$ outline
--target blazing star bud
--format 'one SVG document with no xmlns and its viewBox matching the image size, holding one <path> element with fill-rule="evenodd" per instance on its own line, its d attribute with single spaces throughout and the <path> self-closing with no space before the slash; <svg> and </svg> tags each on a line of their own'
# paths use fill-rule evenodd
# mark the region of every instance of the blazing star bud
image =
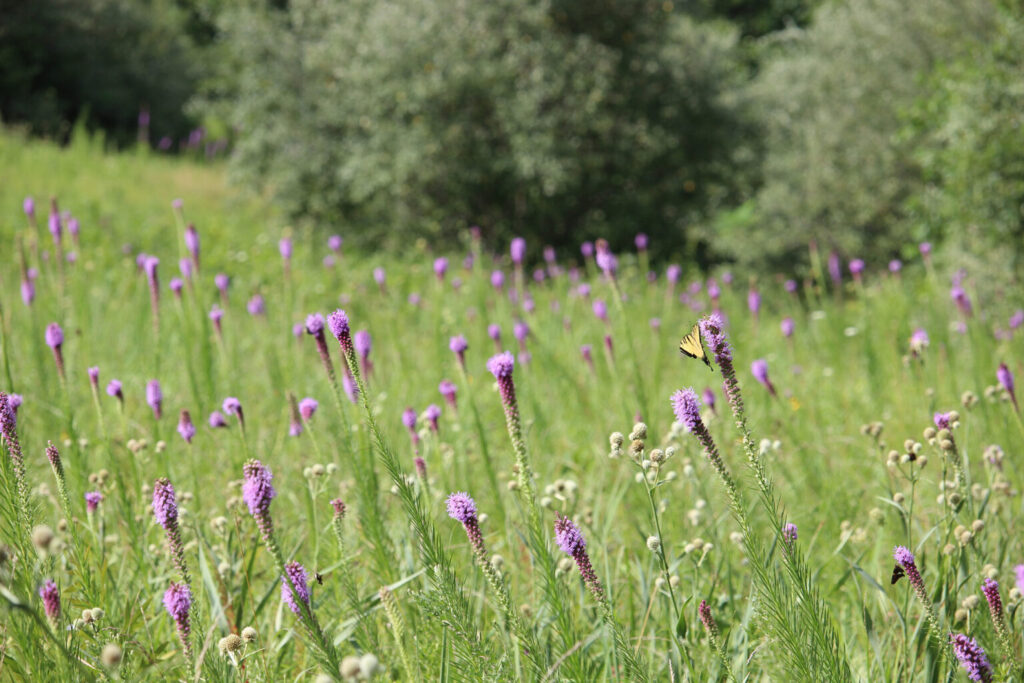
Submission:
<svg viewBox="0 0 1024 683">
<path fill-rule="evenodd" d="M 103 494 L 98 491 L 92 491 L 84 494 L 84 496 L 87 506 L 87 512 L 91 514 L 94 513 L 104 498 Z"/>
<path fill-rule="evenodd" d="M 160 419 L 162 415 L 162 392 L 160 384 L 158 380 L 154 379 L 147 382 L 146 389 L 146 401 L 153 411 L 155 418 Z"/>
<path fill-rule="evenodd" d="M 302 612 L 297 599 L 304 603 L 308 610 L 310 603 L 310 594 L 308 574 L 305 568 L 300 563 L 292 561 L 286 564 L 285 569 L 287 577 L 282 577 L 281 586 L 281 593 L 282 599 L 295 614 L 301 616 Z"/>
<path fill-rule="evenodd" d="M 526 241 L 521 237 L 516 237 L 511 241 L 510 250 L 510 254 L 512 262 L 517 265 L 521 265 L 525 257 L 526 247 Z"/>
<path fill-rule="evenodd" d="M 457 388 L 455 384 L 448 380 L 443 380 L 438 387 L 439 391 L 449 406 L 454 410 L 457 408 Z"/>
<path fill-rule="evenodd" d="M 118 400 L 123 402 L 123 396 L 122 383 L 116 379 L 112 379 L 108 384 L 106 388 L 106 393 L 110 396 L 118 399 Z"/>
<path fill-rule="evenodd" d="M 190 444 L 196 433 L 196 429 L 191 420 L 190 415 L 188 410 L 182 410 L 180 414 L 179 422 L 177 426 L 177 430 L 179 434 L 186 442 Z"/>
<path fill-rule="evenodd" d="M 61 609 L 59 589 L 53 580 L 47 580 L 39 590 L 39 595 L 43 601 L 44 611 L 48 619 L 52 625 L 56 626 L 60 619 Z"/>
<path fill-rule="evenodd" d="M 211 428 L 224 428 L 228 426 L 225 416 L 219 411 L 212 411 L 208 419 L 208 423 Z"/>
</svg>

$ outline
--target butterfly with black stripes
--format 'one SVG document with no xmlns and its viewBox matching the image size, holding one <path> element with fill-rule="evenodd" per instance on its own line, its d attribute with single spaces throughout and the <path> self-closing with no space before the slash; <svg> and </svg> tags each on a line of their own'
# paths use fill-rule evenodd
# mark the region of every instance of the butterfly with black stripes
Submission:
<svg viewBox="0 0 1024 683">
<path fill-rule="evenodd" d="M 679 343 L 679 350 L 685 355 L 702 361 L 708 366 L 709 370 L 714 371 L 713 367 L 704 349 L 699 323 L 695 323 L 690 333 L 686 334 Z"/>
</svg>

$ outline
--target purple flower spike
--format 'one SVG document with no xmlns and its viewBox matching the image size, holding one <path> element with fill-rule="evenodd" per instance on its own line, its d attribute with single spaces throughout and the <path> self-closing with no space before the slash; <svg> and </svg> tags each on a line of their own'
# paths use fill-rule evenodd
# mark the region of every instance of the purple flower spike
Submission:
<svg viewBox="0 0 1024 683">
<path fill-rule="evenodd" d="M 214 279 L 215 285 L 223 298 L 226 299 L 230 282 L 229 276 L 223 273 L 216 274 Z"/>
<path fill-rule="evenodd" d="M 417 413 L 413 408 L 409 407 L 402 412 L 402 422 L 411 433 L 415 435 L 417 420 Z"/>
<path fill-rule="evenodd" d="M 500 290 L 504 287 L 505 277 L 503 272 L 499 270 L 492 271 L 490 278 L 490 283 L 494 289 Z"/>
<path fill-rule="evenodd" d="M 300 414 L 303 420 L 307 422 L 313 417 L 318 407 L 318 403 L 314 398 L 306 397 L 299 402 L 298 406 Z"/>
<path fill-rule="evenodd" d="M 636 247 L 639 252 L 643 252 L 647 250 L 649 241 L 648 236 L 644 233 L 638 233 L 634 239 L 634 243 Z"/>
<path fill-rule="evenodd" d="M 56 584 L 53 580 L 48 580 L 39 588 L 39 595 L 43 602 L 44 611 L 51 624 L 55 625 L 59 622 L 61 611 L 60 597 L 59 590 Z"/>
<path fill-rule="evenodd" d="M 26 196 L 23 202 L 23 210 L 27 217 L 34 220 L 35 214 L 35 204 L 34 199 L 30 196 Z"/>
<path fill-rule="evenodd" d="M 323 336 L 325 323 L 323 316 L 319 313 L 314 313 L 307 316 L 305 326 L 306 332 L 313 336 Z"/>
<path fill-rule="evenodd" d="M 1003 628 L 1003 607 L 999 590 L 999 584 L 995 579 L 987 578 L 983 581 L 982 588 L 983 594 L 989 607 L 991 617 L 996 626 L 997 630 Z"/>
<path fill-rule="evenodd" d="M 603 300 L 599 299 L 595 299 L 592 304 L 592 309 L 595 316 L 600 320 L 607 323 L 608 321 L 608 315 L 607 306 Z"/>
<path fill-rule="evenodd" d="M 442 412 L 440 407 L 435 404 L 431 404 L 424 410 L 424 417 L 429 423 L 431 431 L 437 433 L 439 428 L 438 421 Z"/>
<path fill-rule="evenodd" d="M 94 513 L 104 498 L 103 494 L 98 491 L 92 491 L 84 494 L 88 513 Z"/>
<path fill-rule="evenodd" d="M 94 390 L 98 390 L 99 372 L 99 366 L 88 367 L 88 375 L 91 385 Z"/>
<path fill-rule="evenodd" d="M 448 405 L 455 411 L 457 407 L 457 388 L 455 384 L 448 380 L 442 380 L 439 385 L 438 389 Z"/>
<path fill-rule="evenodd" d="M 247 303 L 247 310 L 250 315 L 255 316 L 265 315 L 266 310 L 265 301 L 263 296 L 259 294 L 255 294 Z"/>
<path fill-rule="evenodd" d="M 670 264 L 666 270 L 666 278 L 670 285 L 673 286 L 679 283 L 682 273 L 682 268 L 676 264 Z"/>
<path fill-rule="evenodd" d="M 189 252 L 192 260 L 192 264 L 199 269 L 200 251 L 200 238 L 197 230 L 194 225 L 190 223 L 187 227 L 184 234 L 184 240 L 186 248 Z"/>
<path fill-rule="evenodd" d="M 998 368 L 996 374 L 998 382 L 1006 391 L 1009 395 L 1016 410 L 1019 410 L 1015 393 L 1014 375 L 1005 362 L 1001 363 Z"/>
<path fill-rule="evenodd" d="M 463 525 L 470 543 L 478 557 L 482 559 L 487 557 L 483 538 L 479 528 L 477 508 L 473 499 L 466 492 L 456 492 L 449 495 L 446 501 L 446 506 L 449 517 L 459 522 Z"/>
<path fill-rule="evenodd" d="M 286 261 L 291 260 L 293 253 L 293 244 L 291 238 L 285 237 L 279 240 L 278 246 L 281 257 Z"/>
<path fill-rule="evenodd" d="M 177 530 L 178 518 L 178 510 L 174 488 L 169 479 L 159 477 L 155 482 L 153 488 L 152 507 L 155 519 L 159 525 L 169 532 Z"/>
<path fill-rule="evenodd" d="M 146 389 L 146 401 L 153 411 L 156 419 L 160 419 L 162 415 L 162 392 L 160 384 L 158 380 L 154 379 L 147 382 Z"/>
<path fill-rule="evenodd" d="M 456 354 L 460 367 L 465 367 L 465 352 L 468 348 L 468 343 L 466 339 L 463 335 L 457 335 L 450 338 L 449 347 L 452 352 Z"/>
<path fill-rule="evenodd" d="M 282 577 L 281 588 L 281 598 L 295 614 L 301 616 L 302 611 L 296 599 L 301 600 L 309 610 L 310 604 L 310 589 L 307 571 L 300 563 L 292 561 L 286 564 L 285 569 L 287 577 Z"/>
<path fill-rule="evenodd" d="M 952 287 L 950 291 L 950 296 L 953 301 L 962 314 L 968 317 L 972 315 L 973 310 L 971 301 L 965 290 L 958 284 Z"/>
<path fill-rule="evenodd" d="M 715 411 L 716 396 L 713 390 L 709 387 L 702 392 L 701 399 L 706 406 L 713 412 Z"/>
<path fill-rule="evenodd" d="M 761 297 L 759 293 L 756 289 L 752 288 L 748 292 L 747 303 L 748 301 L 748 308 L 755 318 L 759 317 L 759 312 L 761 304 Z"/>
<path fill-rule="evenodd" d="M 171 583 L 164 595 L 163 602 L 166 610 L 174 621 L 180 641 L 188 657 L 191 658 L 191 647 L 189 642 L 190 628 L 189 614 L 192 603 L 192 598 L 189 586 L 184 583 Z"/>
<path fill-rule="evenodd" d="M 789 554 L 793 551 L 793 547 L 798 537 L 798 528 L 796 524 L 792 523 L 788 523 L 783 527 L 782 536 L 784 547 Z"/>
<path fill-rule="evenodd" d="M 829 254 L 828 261 L 828 269 L 832 282 L 837 285 L 841 282 L 842 278 L 840 257 L 834 250 Z"/>
<path fill-rule="evenodd" d="M 240 422 L 243 420 L 243 410 L 240 401 L 235 397 L 228 397 L 223 400 L 222 408 L 225 413 L 229 415 L 235 415 L 239 418 Z"/>
<path fill-rule="evenodd" d="M 380 267 L 376 267 L 373 271 L 373 277 L 378 286 L 383 290 L 386 280 L 386 274 L 384 269 Z"/>
<path fill-rule="evenodd" d="M 177 278 L 173 278 L 168 285 L 175 297 L 180 299 L 184 285 L 184 283 L 181 279 Z"/>
<path fill-rule="evenodd" d="M 250 512 L 256 521 L 264 541 L 270 540 L 273 528 L 272 520 L 269 514 L 269 510 L 272 499 L 276 496 L 276 491 L 271 483 L 273 476 L 270 470 L 258 460 L 250 460 L 243 466 L 243 474 L 242 497 Z"/>
<path fill-rule="evenodd" d="M 30 279 L 26 279 L 21 281 L 20 291 L 22 300 L 25 305 L 30 306 L 34 301 L 36 294 L 35 283 Z"/>
<path fill-rule="evenodd" d="M 776 391 L 768 376 L 768 365 L 766 359 L 757 359 L 751 363 L 751 371 L 757 381 L 765 387 L 772 396 L 777 396 Z"/>
<path fill-rule="evenodd" d="M 64 341 L 64 335 L 61 327 L 56 323 L 50 323 L 45 330 L 45 340 L 47 345 L 54 349 L 61 347 Z"/>
<path fill-rule="evenodd" d="M 793 279 L 787 279 L 784 284 L 784 288 L 786 292 L 793 294 L 797 293 L 798 287 L 798 283 Z"/>
<path fill-rule="evenodd" d="M 598 600 L 603 600 L 603 588 L 593 568 L 586 549 L 586 541 L 580 529 L 570 518 L 561 516 L 557 512 L 554 527 L 556 541 L 561 550 L 572 557 L 576 563 L 582 577 L 587 586 Z"/>
<path fill-rule="evenodd" d="M 449 262 L 447 258 L 443 257 L 439 257 L 434 260 L 433 265 L 433 270 L 439 282 L 443 280 L 448 269 Z"/>
<path fill-rule="evenodd" d="M 525 258 L 526 246 L 526 242 L 524 238 L 520 237 L 516 237 L 511 241 L 510 248 L 510 254 L 512 262 L 518 266 L 522 264 Z"/>
<path fill-rule="evenodd" d="M 530 334 L 530 327 L 524 322 L 520 321 L 515 323 L 513 330 L 514 336 L 520 344 L 522 346 Z"/>
<path fill-rule="evenodd" d="M 714 308 L 718 309 L 721 294 L 721 290 L 718 284 L 713 280 L 709 280 L 707 286 L 707 293 L 712 302 Z"/>
<path fill-rule="evenodd" d="M 193 263 L 190 259 L 179 259 L 179 268 L 182 278 L 190 282 L 191 282 L 194 274 Z"/>
<path fill-rule="evenodd" d="M 933 416 L 933 423 L 937 429 L 950 429 L 950 424 L 949 413 L 935 412 Z"/>
<path fill-rule="evenodd" d="M 602 239 L 597 241 L 596 246 L 596 264 L 608 278 L 614 278 L 617 271 L 617 259 L 611 251 L 606 241 Z"/>
<path fill-rule="evenodd" d="M 305 325 L 302 323 L 295 323 L 292 327 L 292 334 L 296 339 L 301 341 L 302 336 L 305 332 Z"/>
<path fill-rule="evenodd" d="M 594 252 L 594 245 L 591 241 L 586 241 L 581 244 L 580 250 L 582 255 L 585 259 L 589 259 L 593 256 Z"/>
<path fill-rule="evenodd" d="M 211 428 L 226 428 L 228 425 L 226 418 L 220 411 L 212 411 L 208 419 L 208 423 Z"/>
<path fill-rule="evenodd" d="M 512 377 L 514 366 L 514 358 L 510 352 L 506 351 L 490 358 L 487 363 L 487 370 L 492 373 L 496 379 L 500 380 Z"/>
<path fill-rule="evenodd" d="M 500 346 L 501 330 L 500 326 L 496 324 L 490 324 L 487 329 L 487 333 L 489 337 L 495 342 L 495 344 Z"/>
<path fill-rule="evenodd" d="M 700 415 L 700 402 L 694 390 L 687 387 L 687 389 L 677 391 L 671 396 L 671 401 L 676 420 L 684 426 L 688 432 L 693 432 L 701 422 Z"/>
<path fill-rule="evenodd" d="M 895 275 L 900 273 L 902 269 L 902 262 L 898 259 L 894 259 L 889 262 L 888 267 L 889 272 Z"/>
<path fill-rule="evenodd" d="M 780 323 L 780 328 L 783 335 L 787 338 L 792 337 L 795 327 L 795 323 L 791 317 L 785 317 Z"/>
<path fill-rule="evenodd" d="M 182 410 L 180 414 L 177 430 L 179 434 L 185 442 L 190 444 L 196 433 L 196 429 L 192 421 L 188 410 Z"/>
<path fill-rule="evenodd" d="M 354 350 L 354 344 L 351 336 L 348 317 L 344 310 L 338 309 L 329 315 L 328 320 L 329 327 L 333 335 L 338 340 L 342 350 L 346 356 Z"/>
<path fill-rule="evenodd" d="M 919 251 L 923 258 L 927 261 L 930 256 L 932 251 L 932 246 L 930 242 L 923 242 L 919 244 Z"/>
<path fill-rule="evenodd" d="M 543 257 L 546 263 L 553 266 L 556 262 L 556 252 L 553 246 L 548 245 L 543 248 Z"/>
<path fill-rule="evenodd" d="M 51 199 L 51 208 L 48 220 L 48 228 L 55 243 L 59 244 L 62 237 L 62 226 L 61 217 L 57 207 L 56 199 Z"/>
<path fill-rule="evenodd" d="M 222 320 L 224 313 L 223 309 L 218 308 L 215 303 L 208 315 L 211 321 L 213 322 L 215 330 L 218 336 L 222 336 Z"/>
<path fill-rule="evenodd" d="M 861 259 L 854 259 L 849 262 L 848 267 L 851 274 L 858 281 L 865 267 L 865 262 Z"/>
<path fill-rule="evenodd" d="M 334 234 L 328 237 L 327 241 L 327 245 L 330 250 L 336 252 L 340 252 L 343 242 L 342 236 Z"/>
<path fill-rule="evenodd" d="M 118 399 L 118 400 L 123 402 L 123 393 L 122 384 L 118 379 L 113 379 L 106 385 L 106 393 L 110 396 Z"/>
<path fill-rule="evenodd" d="M 949 640 L 953 648 L 954 653 L 965 671 L 970 680 L 986 683 L 992 681 L 993 672 L 989 661 L 984 651 L 974 638 L 969 638 L 965 635 L 950 633 Z"/>
</svg>

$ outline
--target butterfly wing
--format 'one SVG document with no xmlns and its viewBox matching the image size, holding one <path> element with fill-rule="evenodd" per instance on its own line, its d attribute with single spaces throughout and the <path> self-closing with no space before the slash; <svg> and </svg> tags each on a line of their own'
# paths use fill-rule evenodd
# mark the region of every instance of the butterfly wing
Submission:
<svg viewBox="0 0 1024 683">
<path fill-rule="evenodd" d="M 702 361 L 713 371 L 713 368 L 703 346 L 699 324 L 694 324 L 691 332 L 684 336 L 681 341 L 679 347 L 680 351 L 685 355 Z"/>
<path fill-rule="evenodd" d="M 897 563 L 894 567 L 891 578 L 891 585 L 896 584 L 901 578 L 905 576 L 905 572 L 902 566 Z"/>
</svg>

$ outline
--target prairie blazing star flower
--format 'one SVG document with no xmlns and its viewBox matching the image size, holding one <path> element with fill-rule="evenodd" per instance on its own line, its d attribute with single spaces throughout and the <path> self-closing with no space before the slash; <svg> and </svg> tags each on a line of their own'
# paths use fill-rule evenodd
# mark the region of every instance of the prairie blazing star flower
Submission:
<svg viewBox="0 0 1024 683">
<path fill-rule="evenodd" d="M 937 430 L 938 429 L 951 429 L 949 413 L 935 412 L 933 416 L 933 422 Z"/>
<path fill-rule="evenodd" d="M 178 278 L 172 278 L 168 285 L 170 289 L 176 298 L 180 299 L 184 284 L 182 280 Z"/>
<path fill-rule="evenodd" d="M 841 262 L 838 253 L 833 251 L 829 253 L 828 262 L 828 269 L 830 277 L 833 283 L 837 285 L 840 284 L 842 278 L 841 269 Z"/>
<path fill-rule="evenodd" d="M 1015 330 L 1023 325 L 1024 325 L 1024 309 L 1019 309 L 1013 313 L 1009 319 L 1009 326 L 1011 330 Z"/>
<path fill-rule="evenodd" d="M 414 457 L 414 467 L 418 478 L 425 481 L 427 478 L 426 464 L 424 459 L 420 456 Z"/>
<path fill-rule="evenodd" d="M 927 332 L 922 328 L 917 328 L 910 337 L 909 346 L 912 356 L 916 358 L 921 356 L 923 352 L 929 345 L 930 341 Z"/>
<path fill-rule="evenodd" d="M 468 348 L 468 343 L 466 339 L 463 335 L 458 335 L 450 338 L 449 347 L 452 352 L 456 354 L 460 367 L 465 367 L 465 352 Z"/>
<path fill-rule="evenodd" d="M 556 542 L 561 550 L 572 557 L 576 563 L 582 578 L 595 597 L 600 601 L 604 599 L 603 588 L 593 568 L 588 554 L 586 550 L 586 541 L 579 527 L 569 518 L 556 513 L 554 527 Z"/>
<path fill-rule="evenodd" d="M 292 327 L 292 333 L 295 338 L 300 341 L 302 337 L 305 332 L 305 325 L 302 323 L 295 323 Z"/>
<path fill-rule="evenodd" d="M 1002 632 L 1005 627 L 1004 620 L 1003 607 L 999 590 L 999 584 L 995 579 L 987 578 L 983 581 L 982 588 L 983 594 L 989 607 L 991 617 L 997 631 L 1002 635 Z"/>
<path fill-rule="evenodd" d="M 986 683 L 992 681 L 993 672 L 989 661 L 984 651 L 974 638 L 969 638 L 965 635 L 949 633 L 949 641 L 953 648 L 954 653 L 965 671 L 970 680 Z"/>
<path fill-rule="evenodd" d="M 87 507 L 87 512 L 90 514 L 94 513 L 104 498 L 103 494 L 98 491 L 92 491 L 84 493 L 84 497 Z"/>
<path fill-rule="evenodd" d="M 793 279 L 787 279 L 784 284 L 784 288 L 787 293 L 793 294 L 797 293 L 798 289 L 798 283 Z"/>
<path fill-rule="evenodd" d="M 354 350 L 354 343 L 351 336 L 347 314 L 341 309 L 337 309 L 329 315 L 328 320 L 329 327 L 333 335 L 338 341 L 343 354 L 347 358 Z"/>
<path fill-rule="evenodd" d="M 214 410 L 210 415 L 208 419 L 208 423 L 211 428 L 226 428 L 228 424 L 224 415 L 219 411 Z"/>
<path fill-rule="evenodd" d="M 434 433 L 438 432 L 438 421 L 441 415 L 441 408 L 435 404 L 430 404 L 425 410 L 423 416 L 428 421 L 430 428 Z"/>
<path fill-rule="evenodd" d="M 865 267 L 865 262 L 861 259 L 854 259 L 849 262 L 848 267 L 849 270 L 854 279 L 859 281 Z"/>
<path fill-rule="evenodd" d="M 490 278 L 490 282 L 493 288 L 497 290 L 501 290 L 504 287 L 505 277 L 503 272 L 499 270 L 492 271 Z"/>
<path fill-rule="evenodd" d="M 87 372 L 92 388 L 98 390 L 99 372 L 99 366 L 93 366 L 89 367 Z"/>
<path fill-rule="evenodd" d="M 888 265 L 888 269 L 890 273 L 895 274 L 899 274 L 902 269 L 902 262 L 898 259 L 891 259 Z"/>
<path fill-rule="evenodd" d="M 269 513 L 271 501 L 276 495 L 276 491 L 271 484 L 273 476 L 270 470 L 258 460 L 248 460 L 243 468 L 242 498 L 255 520 L 265 542 L 270 542 L 273 529 L 272 520 Z"/>
<path fill-rule="evenodd" d="M 607 307 L 604 301 L 600 299 L 595 299 L 592 304 L 592 309 L 595 316 L 600 320 L 606 323 L 608 322 L 608 314 Z"/>
<path fill-rule="evenodd" d="M 23 201 L 23 210 L 27 217 L 34 220 L 35 216 L 35 203 L 33 197 L 27 196 Z"/>
<path fill-rule="evenodd" d="M 215 285 L 221 296 L 222 300 L 226 302 L 230 284 L 230 280 L 229 276 L 223 273 L 217 273 L 214 278 Z"/>
<path fill-rule="evenodd" d="M 285 565 L 286 576 L 282 576 L 281 585 L 281 593 L 282 601 L 297 615 L 301 617 L 302 611 L 297 600 L 305 604 L 306 608 L 310 609 L 310 591 L 308 575 L 306 570 L 300 563 L 292 561 Z"/>
<path fill-rule="evenodd" d="M 590 259 L 594 254 L 594 245 L 591 241 L 586 241 L 581 244 L 580 248 L 581 254 L 585 259 Z"/>
<path fill-rule="evenodd" d="M 333 363 L 330 356 L 330 352 L 328 347 L 324 330 L 325 324 L 323 316 L 318 313 L 314 313 L 307 316 L 305 324 L 305 328 L 307 333 L 314 337 L 319 356 L 327 374 L 333 384 L 335 377 Z"/>
<path fill-rule="evenodd" d="M 998 382 L 1006 391 L 1009 395 L 1014 406 L 1015 410 L 1019 410 L 1015 393 L 1014 375 L 1005 362 L 1001 363 L 998 368 L 996 374 Z"/>
<path fill-rule="evenodd" d="M 938 630 L 938 621 L 929 596 L 912 552 L 904 546 L 896 546 L 893 554 L 895 562 L 905 573 L 915 593 L 925 609 L 930 623 L 937 636 Z"/>
<path fill-rule="evenodd" d="M 525 342 L 530 334 L 530 328 L 525 322 L 519 321 L 515 323 L 513 330 L 514 336 L 519 343 L 521 349 L 525 349 Z"/>
<path fill-rule="evenodd" d="M 372 338 L 370 333 L 366 330 L 358 330 L 353 336 L 353 346 L 360 359 L 361 370 L 365 378 L 369 377 L 373 369 L 373 364 L 369 358 L 372 348 Z"/>
<path fill-rule="evenodd" d="M 327 245 L 330 250 L 336 252 L 340 252 L 343 242 L 342 236 L 334 234 L 328 237 L 327 241 Z"/>
<path fill-rule="evenodd" d="M 166 610 L 175 623 L 176 629 L 187 658 L 191 661 L 191 646 L 189 641 L 190 631 L 189 613 L 191 608 L 192 598 L 188 584 L 172 582 L 163 597 L 163 603 Z"/>
<path fill-rule="evenodd" d="M 28 279 L 21 280 L 20 291 L 22 300 L 26 306 L 30 306 L 34 301 L 36 294 L 35 284 L 32 280 Z"/>
<path fill-rule="evenodd" d="M 486 549 L 481 531 L 479 527 L 477 508 L 474 500 L 466 492 L 456 492 L 449 495 L 446 501 L 446 506 L 449 517 L 461 523 L 464 527 L 471 545 L 479 558 L 486 558 Z"/>
<path fill-rule="evenodd" d="M 266 310 L 265 301 L 263 296 L 259 294 L 255 294 L 247 303 L 247 310 L 250 315 L 255 316 L 260 316 L 265 314 Z"/>
<path fill-rule="evenodd" d="M 184 441 L 190 444 L 196 433 L 196 429 L 192 421 L 188 410 L 182 410 L 180 414 L 179 421 L 177 427 L 177 431 Z"/>
<path fill-rule="evenodd" d="M 798 528 L 796 524 L 792 523 L 788 523 L 783 527 L 782 538 L 786 551 L 790 553 L 793 551 L 793 547 L 798 537 Z"/>
<path fill-rule="evenodd" d="M 588 344 L 583 344 L 585 345 L 581 345 L 580 350 L 581 355 L 585 362 L 589 365 L 592 370 L 594 369 L 593 356 L 592 357 L 593 349 L 592 345 Z"/>
<path fill-rule="evenodd" d="M 617 260 L 605 240 L 598 240 L 596 244 L 596 264 L 608 278 L 614 278 L 617 271 Z"/>
<path fill-rule="evenodd" d="M 110 396 L 116 398 L 123 403 L 124 398 L 123 395 L 122 383 L 118 379 L 113 379 L 106 385 L 106 393 Z"/>
<path fill-rule="evenodd" d="M 62 351 L 62 347 L 64 340 L 64 334 L 60 326 L 56 323 L 50 323 L 45 330 L 45 340 L 47 345 L 51 347 L 58 372 L 63 381 L 65 374 L 64 361 Z"/>
<path fill-rule="evenodd" d="M 776 391 L 768 376 L 768 365 L 766 360 L 759 359 L 752 362 L 751 367 L 751 371 L 757 381 L 765 387 L 772 396 L 777 396 Z"/>
<path fill-rule="evenodd" d="M 56 626 L 60 620 L 61 609 L 59 589 L 53 580 L 48 580 L 39 588 L 39 595 L 42 600 L 45 614 L 51 625 Z"/>
<path fill-rule="evenodd" d="M 186 228 L 184 234 L 184 243 L 190 255 L 192 264 L 198 270 L 200 262 L 200 240 L 198 232 L 194 225 L 190 223 Z"/>
<path fill-rule="evenodd" d="M 280 256 L 287 262 L 292 258 L 293 252 L 293 244 L 291 238 L 285 237 L 279 240 L 278 244 Z"/>
<path fill-rule="evenodd" d="M 439 257 L 434 260 L 433 265 L 433 270 L 438 281 L 443 281 L 449 265 L 448 259 L 444 257 Z"/>
<path fill-rule="evenodd" d="M 554 265 L 556 262 L 556 253 L 555 248 L 547 244 L 543 249 L 543 257 L 545 262 L 550 265 Z"/>
<path fill-rule="evenodd" d="M 385 290 L 386 276 L 385 270 L 380 267 L 376 267 L 373 271 L 373 279 L 382 293 Z"/>
<path fill-rule="evenodd" d="M 964 316 L 972 316 L 973 309 L 970 298 L 962 287 L 958 284 L 952 287 L 950 291 L 950 297 L 956 305 L 958 309 Z"/>
<path fill-rule="evenodd" d="M 222 320 L 224 313 L 223 309 L 218 308 L 215 303 L 208 315 L 211 321 L 213 322 L 215 330 L 218 336 L 222 336 Z"/>
<path fill-rule="evenodd" d="M 687 432 L 692 433 L 703 447 L 705 456 L 713 466 L 725 485 L 731 498 L 735 500 L 737 495 L 735 484 L 721 457 L 716 445 L 700 416 L 700 403 L 695 391 L 691 388 L 675 391 L 671 398 L 672 408 L 677 421 L 684 426 Z"/>
<path fill-rule="evenodd" d="M 922 257 L 927 261 L 931 254 L 932 250 L 932 246 L 930 242 L 923 242 L 919 244 L 919 251 Z"/>
<path fill-rule="evenodd" d="M 671 264 L 666 269 L 666 278 L 671 287 L 679 283 L 682 273 L 682 268 L 676 264 Z"/>
<path fill-rule="evenodd" d="M 188 259 L 179 259 L 179 268 L 182 278 L 190 283 L 192 282 L 194 271 L 192 262 Z"/>
<path fill-rule="evenodd" d="M 227 414 L 236 416 L 241 424 L 244 426 L 244 416 L 242 406 L 238 398 L 232 397 L 228 397 L 224 399 L 222 406 L 223 411 Z"/>
<path fill-rule="evenodd" d="M 16 485 L 20 500 L 20 513 L 29 509 L 29 493 L 23 456 L 16 428 L 16 414 L 15 407 L 12 403 L 12 396 L 0 391 L 0 432 L 6 445 L 14 473 Z"/>
<path fill-rule="evenodd" d="M 638 233 L 634 239 L 634 243 L 636 247 L 639 252 L 643 252 L 647 250 L 648 246 L 648 236 L 644 233 Z"/>
<path fill-rule="evenodd" d="M 299 412 L 303 420 L 307 422 L 313 417 L 318 407 L 318 403 L 314 398 L 307 397 L 298 402 L 298 406 Z"/>
<path fill-rule="evenodd" d="M 457 388 L 455 384 L 448 380 L 442 380 L 439 385 L 438 389 L 443 398 L 453 411 L 457 409 Z"/>
<path fill-rule="evenodd" d="M 487 329 L 487 334 L 495 343 L 500 349 L 501 329 L 499 325 L 495 324 L 490 324 Z"/>
<path fill-rule="evenodd" d="M 718 284 L 713 280 L 709 280 L 707 286 L 707 293 L 711 301 L 713 308 L 718 309 L 721 295 L 721 290 Z"/>
<path fill-rule="evenodd" d="M 520 237 L 515 237 L 510 244 L 510 255 L 512 262 L 518 266 L 521 266 L 525 258 L 526 246 L 526 242 L 524 238 Z"/>
<path fill-rule="evenodd" d="M 59 211 L 57 207 L 57 202 L 55 198 L 51 198 L 51 207 L 48 219 L 48 228 L 55 243 L 59 245 L 61 241 L 63 228 Z"/>
<path fill-rule="evenodd" d="M 147 382 L 145 394 L 147 403 L 152 409 L 156 419 L 160 419 L 162 415 L 162 392 L 160 384 L 158 380 L 154 379 Z"/>
<path fill-rule="evenodd" d="M 794 332 L 795 324 L 791 317 L 785 317 L 780 323 L 780 328 L 782 333 L 786 338 L 790 338 Z"/>
<path fill-rule="evenodd" d="M 759 317 L 759 312 L 761 304 L 761 297 L 757 289 L 751 288 L 748 292 L 747 300 L 748 308 L 755 318 L 755 319 Z"/>
<path fill-rule="evenodd" d="M 186 562 L 178 524 L 178 509 L 174 487 L 168 478 L 158 478 L 153 484 L 152 508 L 155 520 L 164 529 L 169 550 L 174 564 L 180 573 L 185 584 L 190 584 L 190 578 Z"/>
<path fill-rule="evenodd" d="M 715 410 L 716 395 L 710 387 L 706 387 L 702 393 L 701 398 L 703 402 L 714 414 Z"/>
</svg>

